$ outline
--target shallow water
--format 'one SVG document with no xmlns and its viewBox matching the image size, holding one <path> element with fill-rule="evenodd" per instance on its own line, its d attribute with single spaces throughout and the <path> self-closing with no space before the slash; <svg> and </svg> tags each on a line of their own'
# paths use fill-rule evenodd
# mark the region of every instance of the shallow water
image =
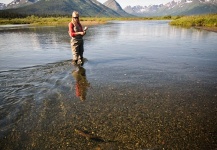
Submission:
<svg viewBox="0 0 217 150">
<path fill-rule="evenodd" d="M 217 34 L 212 32 L 168 26 L 168 21 L 144 21 L 128 22 L 122 21 L 109 23 L 105 25 L 91 26 L 85 38 L 85 56 L 88 60 L 83 67 L 76 67 L 71 65 L 71 51 L 66 27 L 41 27 L 37 28 L 29 26 L 4 29 L 0 31 L 0 71 L 0 81 L 1 85 L 0 96 L 0 149 L 131 149 L 216 149 L 216 136 L 217 126 L 216 121 L 217 75 L 217 53 L 216 44 Z M 75 132 L 77 130 L 88 132 L 86 137 Z M 104 140 L 85 138 L 91 134 Z"/>
</svg>

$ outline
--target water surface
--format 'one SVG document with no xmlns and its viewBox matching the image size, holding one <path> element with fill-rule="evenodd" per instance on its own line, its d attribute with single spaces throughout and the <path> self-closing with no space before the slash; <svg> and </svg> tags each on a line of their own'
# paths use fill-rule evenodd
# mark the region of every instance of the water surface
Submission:
<svg viewBox="0 0 217 150">
<path fill-rule="evenodd" d="M 26 26 L 0 29 L 0 35 L 0 86 L 0 149 L 100 149 L 210 149 L 216 149 L 216 136 L 217 126 L 216 121 L 217 75 L 217 54 L 216 43 L 217 33 L 200 30 L 180 28 L 169 26 L 167 21 L 118 21 L 103 25 L 91 26 L 85 38 L 85 56 L 87 60 L 83 67 L 76 67 L 71 64 L 71 52 L 67 26 L 61 27 L 37 27 Z M 80 135 L 77 130 L 88 134 Z M 99 138 L 85 138 L 91 135 Z"/>
</svg>

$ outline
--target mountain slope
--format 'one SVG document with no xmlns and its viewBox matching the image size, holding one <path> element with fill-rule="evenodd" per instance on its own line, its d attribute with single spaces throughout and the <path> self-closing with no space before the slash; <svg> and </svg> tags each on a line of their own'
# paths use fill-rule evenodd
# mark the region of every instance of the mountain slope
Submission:
<svg viewBox="0 0 217 150">
<path fill-rule="evenodd" d="M 41 0 L 31 5 L 20 7 L 15 9 L 11 9 L 5 10 L 6 12 L 11 13 L 16 13 L 24 15 L 44 15 L 42 16 L 51 15 L 71 15 L 72 11 L 74 11 L 75 10 L 79 12 L 81 16 L 99 16 L 116 17 L 120 17 L 121 15 L 98 2 L 99 1 L 93 0 Z"/>
<path fill-rule="evenodd" d="M 33 4 L 37 2 L 38 1 L 40 0 L 13 0 L 12 2 L 8 4 L 6 8 L 8 9 L 21 7 Z"/>
<path fill-rule="evenodd" d="M 2 3 L 0 3 L 0 10 L 2 10 L 6 8 L 6 4 Z"/>
<path fill-rule="evenodd" d="M 133 6 L 135 7 L 127 6 L 124 10 L 127 12 L 134 15 L 141 16 L 157 16 L 176 15 L 193 15 L 202 14 L 213 13 L 217 13 L 217 0 L 174 0 L 164 5 L 162 4 L 158 5 L 142 6 Z"/>
<path fill-rule="evenodd" d="M 162 8 L 158 10 L 157 14 L 168 15 L 195 15 L 200 14 L 213 13 L 217 13 L 217 3 L 213 3 L 213 1 L 209 0 L 210 1 L 193 0 L 190 0 L 186 1 L 181 1 L 176 3 L 173 1 L 174 2 L 173 4 L 169 3 L 165 6 Z M 167 7 L 168 6 L 170 7 Z"/>
<path fill-rule="evenodd" d="M 125 12 L 119 4 L 120 3 L 118 3 L 114 0 L 108 0 L 104 3 L 102 4 L 109 8 L 115 11 L 122 16 L 131 16 L 131 15 Z"/>
</svg>

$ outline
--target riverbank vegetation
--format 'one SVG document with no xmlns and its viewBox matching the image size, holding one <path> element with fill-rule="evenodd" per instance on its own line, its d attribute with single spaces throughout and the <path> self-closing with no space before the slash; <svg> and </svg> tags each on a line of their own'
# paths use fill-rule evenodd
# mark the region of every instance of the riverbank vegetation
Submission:
<svg viewBox="0 0 217 150">
<path fill-rule="evenodd" d="M 0 23 L 1 25 L 12 24 L 23 24 L 40 25 L 61 25 L 68 24 L 71 20 L 71 18 L 69 17 L 40 17 L 32 15 L 24 18 L 0 18 Z M 82 18 L 79 20 L 88 24 L 96 24 L 105 23 L 106 21 L 105 19 L 97 18 L 99 19 L 89 18 Z"/>
<path fill-rule="evenodd" d="M 199 15 L 189 16 L 185 16 L 175 19 L 170 22 L 170 26 L 171 25 L 186 27 L 192 27 L 201 28 L 209 30 L 217 31 L 217 14 L 209 14 L 205 15 Z"/>
<path fill-rule="evenodd" d="M 217 14 L 207 14 L 209 15 L 204 15 L 184 16 L 173 16 L 153 17 L 130 17 L 122 18 L 102 17 L 81 17 L 80 20 L 84 25 L 103 24 L 107 22 L 107 21 L 116 20 L 125 20 L 129 21 L 138 20 L 171 20 L 170 25 L 180 26 L 187 27 L 197 27 L 210 28 L 217 29 Z M 19 18 L 0 18 L 0 25 L 11 24 L 22 24 L 41 25 L 64 25 L 69 24 L 67 23 L 71 21 L 71 17 L 60 17 L 62 16 L 54 17 L 41 17 L 32 15 L 27 17 Z"/>
<path fill-rule="evenodd" d="M 213 27 L 217 27 L 217 14 L 209 14 L 207 15 L 200 15 L 188 16 L 184 16 L 174 20 L 170 22 L 170 25 L 176 25 L 185 27 L 200 26 Z"/>
<path fill-rule="evenodd" d="M 41 25 L 62 25 L 67 24 L 71 21 L 71 17 L 40 17 L 32 15 L 22 18 L 0 18 L 0 25 L 11 24 L 24 24 Z M 102 24 L 112 20 L 145 20 L 166 20 L 175 19 L 171 16 L 165 16 L 161 17 L 142 17 L 144 18 L 138 17 L 133 17 L 135 18 L 129 17 L 123 18 L 105 17 L 81 17 L 80 20 L 83 24 Z"/>
</svg>

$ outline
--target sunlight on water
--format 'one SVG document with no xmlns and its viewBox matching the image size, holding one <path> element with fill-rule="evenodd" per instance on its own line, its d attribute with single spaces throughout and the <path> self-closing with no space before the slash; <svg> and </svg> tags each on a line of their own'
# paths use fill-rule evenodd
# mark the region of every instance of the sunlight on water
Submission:
<svg viewBox="0 0 217 150">
<path fill-rule="evenodd" d="M 1 57 L 0 55 L 1 64 L 0 66 L 1 70 L 14 69 L 31 66 L 40 65 L 48 63 L 51 63 L 64 60 L 71 59 L 71 52 L 69 42 L 69 38 L 65 35 L 61 33 L 64 32 L 64 28 L 44 27 L 37 28 L 19 28 L 11 30 L 1 31 L 1 45 L 0 43 L 1 49 L 0 48 Z"/>
<path fill-rule="evenodd" d="M 7 28 L 0 26 L 0 109 L 0 149 L 133 149 L 215 149 L 217 124 L 212 120 L 217 120 L 216 116 L 217 78 L 217 51 L 216 46 L 217 34 L 211 32 L 173 27 L 169 26 L 167 21 L 116 21 L 103 25 L 91 26 L 85 38 L 85 49 L 84 56 L 86 61 L 83 67 L 71 65 L 71 51 L 67 27 L 47 27 L 11 26 Z"/>
</svg>

